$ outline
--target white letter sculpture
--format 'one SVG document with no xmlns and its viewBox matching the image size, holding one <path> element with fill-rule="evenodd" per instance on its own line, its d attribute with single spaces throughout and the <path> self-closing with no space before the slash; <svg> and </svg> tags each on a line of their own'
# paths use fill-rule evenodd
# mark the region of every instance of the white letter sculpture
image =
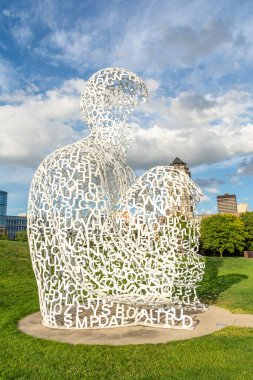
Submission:
<svg viewBox="0 0 253 380">
<path fill-rule="evenodd" d="M 86 329 L 138 325 L 169 328 L 192 328 L 193 321 L 186 311 L 203 307 L 196 294 L 196 287 L 203 277 L 204 261 L 198 254 L 199 222 L 194 216 L 195 204 L 201 195 L 200 189 L 183 170 L 170 166 L 155 167 L 137 178 L 126 162 L 126 150 L 133 137 L 127 121 L 137 104 L 147 99 L 147 89 L 141 79 L 127 69 L 107 68 L 97 72 L 88 81 L 81 96 L 81 112 L 91 131 L 89 137 L 57 150 L 44 159 L 36 172 L 32 182 L 29 197 L 28 228 L 31 256 L 38 287 L 43 324 L 48 327 Z"/>
</svg>

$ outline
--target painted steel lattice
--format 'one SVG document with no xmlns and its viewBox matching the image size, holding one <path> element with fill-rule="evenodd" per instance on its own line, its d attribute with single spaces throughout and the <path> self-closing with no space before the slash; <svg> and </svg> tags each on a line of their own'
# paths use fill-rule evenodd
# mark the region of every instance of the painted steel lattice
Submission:
<svg viewBox="0 0 253 380">
<path fill-rule="evenodd" d="M 137 178 L 126 162 L 126 149 L 134 137 L 127 119 L 139 102 L 147 101 L 147 89 L 142 80 L 129 70 L 116 68 L 106 68 L 95 73 L 87 82 L 81 97 L 81 112 L 91 131 L 89 137 L 57 150 L 45 158 L 37 170 L 32 182 L 29 197 L 28 228 L 31 256 L 38 287 L 43 324 L 50 327 L 75 328 L 98 328 L 140 324 L 164 327 L 192 328 L 192 318 L 184 312 L 189 309 L 202 307 L 196 294 L 196 288 L 202 277 L 204 269 L 203 259 L 198 255 L 199 223 L 194 215 L 196 202 L 201 196 L 200 189 L 183 170 L 170 166 L 155 167 Z"/>
</svg>

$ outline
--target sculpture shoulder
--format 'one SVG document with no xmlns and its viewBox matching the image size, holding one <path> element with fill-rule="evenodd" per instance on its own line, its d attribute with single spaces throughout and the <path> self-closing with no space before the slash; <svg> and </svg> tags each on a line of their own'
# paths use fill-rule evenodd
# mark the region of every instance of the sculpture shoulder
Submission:
<svg viewBox="0 0 253 380">
<path fill-rule="evenodd" d="M 92 145 L 92 141 L 88 138 L 86 138 L 75 143 L 67 145 L 58 149 L 52 153 L 47 156 L 41 163 L 36 171 L 34 176 L 34 180 L 39 176 L 52 175 L 55 171 L 59 173 L 67 169 L 78 170 L 78 166 L 85 164 L 89 165 L 90 163 L 94 167 L 98 161 L 97 156 L 96 148 Z"/>
</svg>

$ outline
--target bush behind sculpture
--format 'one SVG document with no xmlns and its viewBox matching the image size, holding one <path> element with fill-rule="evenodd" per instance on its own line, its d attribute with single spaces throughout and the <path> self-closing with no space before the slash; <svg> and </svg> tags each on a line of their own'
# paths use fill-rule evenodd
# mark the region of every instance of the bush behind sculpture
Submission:
<svg viewBox="0 0 253 380">
<path fill-rule="evenodd" d="M 16 241 L 20 241 L 27 242 L 28 240 L 27 231 L 25 230 L 21 231 L 20 231 L 16 233 L 15 241 L 16 239 Z"/>
</svg>

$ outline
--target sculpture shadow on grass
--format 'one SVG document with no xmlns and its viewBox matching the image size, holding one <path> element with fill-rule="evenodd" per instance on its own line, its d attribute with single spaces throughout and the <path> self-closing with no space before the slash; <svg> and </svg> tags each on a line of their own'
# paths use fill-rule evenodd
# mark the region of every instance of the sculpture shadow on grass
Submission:
<svg viewBox="0 0 253 380">
<path fill-rule="evenodd" d="M 204 276 L 202 281 L 198 289 L 198 294 L 201 301 L 206 304 L 212 304 L 216 301 L 220 294 L 227 290 L 233 285 L 249 277 L 247 275 L 234 273 L 218 276 L 219 268 L 224 264 L 224 260 L 220 258 L 206 258 L 206 267 Z"/>
</svg>

